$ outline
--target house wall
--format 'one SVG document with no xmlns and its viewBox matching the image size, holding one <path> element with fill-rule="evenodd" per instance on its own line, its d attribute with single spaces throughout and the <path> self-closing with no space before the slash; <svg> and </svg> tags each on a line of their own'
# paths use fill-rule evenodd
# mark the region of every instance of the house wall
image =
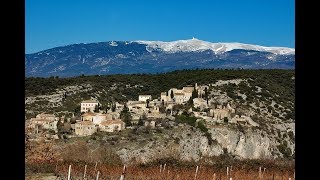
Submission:
<svg viewBox="0 0 320 180">
<path fill-rule="evenodd" d="M 106 115 L 95 115 L 97 116 L 93 116 L 93 121 L 91 121 L 95 124 L 100 124 L 101 122 L 106 120 L 106 118 L 107 120 Z"/>
<path fill-rule="evenodd" d="M 82 116 L 82 120 L 85 121 L 85 120 L 89 121 L 93 121 L 93 118 L 96 116 L 92 116 L 91 115 L 87 116 Z"/>
<path fill-rule="evenodd" d="M 124 128 L 124 124 L 122 123 L 118 123 L 120 124 L 111 124 L 106 126 L 102 125 L 100 127 L 100 131 L 109 132 L 114 132 L 116 130 L 123 130 Z"/>
<path fill-rule="evenodd" d="M 89 108 L 91 112 L 93 112 L 95 108 L 96 105 L 97 107 L 98 103 L 81 103 L 81 112 L 88 112 Z"/>
<path fill-rule="evenodd" d="M 97 127 L 96 129 L 95 125 L 83 125 L 79 123 L 76 123 L 75 126 L 75 134 L 81 136 L 86 136 L 91 135 L 97 131 Z"/>
<path fill-rule="evenodd" d="M 53 116 L 47 116 L 44 114 L 39 114 L 35 117 L 41 119 L 45 119 L 53 121 L 57 119 L 56 118 L 53 114 Z"/>
<path fill-rule="evenodd" d="M 141 101 L 146 102 L 148 98 L 151 102 L 152 97 L 151 99 L 151 95 L 139 95 L 139 101 Z"/>
<path fill-rule="evenodd" d="M 175 102 L 178 104 L 182 104 L 184 101 L 184 96 L 182 95 L 174 95 Z"/>
</svg>

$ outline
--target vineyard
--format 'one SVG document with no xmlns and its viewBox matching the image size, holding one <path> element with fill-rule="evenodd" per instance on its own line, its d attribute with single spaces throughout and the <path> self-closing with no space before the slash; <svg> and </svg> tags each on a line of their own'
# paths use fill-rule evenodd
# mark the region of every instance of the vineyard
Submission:
<svg viewBox="0 0 320 180">
<path fill-rule="evenodd" d="M 285 180 L 291 179 L 293 180 L 295 175 L 294 168 L 290 167 L 282 169 L 259 167 L 251 169 L 246 169 L 231 167 L 233 166 L 222 168 L 215 168 L 208 166 L 178 167 L 170 165 L 164 164 L 157 166 L 129 166 L 124 168 L 124 166 L 114 166 L 101 164 L 97 163 L 91 164 L 78 163 L 56 162 L 56 163 L 32 165 L 32 170 L 40 172 L 44 170 L 48 173 L 49 172 L 53 173 L 59 179 L 68 179 L 68 172 L 70 167 L 70 179 L 74 180 L 77 179 L 81 180 L 85 179 L 90 180 L 98 179 L 119 180 L 120 176 L 124 174 L 124 179 L 141 180 L 178 180 L 191 180 L 195 179 L 200 180 L 214 179 L 219 180 L 243 180 L 241 179 L 250 180 L 264 179 L 267 180 Z M 28 179 L 28 175 L 26 175 L 26 179 Z"/>
</svg>

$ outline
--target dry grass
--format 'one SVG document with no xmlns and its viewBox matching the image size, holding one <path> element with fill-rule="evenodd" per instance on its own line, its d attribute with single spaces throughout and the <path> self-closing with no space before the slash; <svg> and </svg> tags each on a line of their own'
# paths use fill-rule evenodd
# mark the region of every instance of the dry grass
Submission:
<svg viewBox="0 0 320 180">
<path fill-rule="evenodd" d="M 136 166 L 131 166 L 127 167 L 125 175 L 125 179 L 136 180 L 193 180 L 195 177 L 195 173 L 196 167 L 179 167 L 168 165 L 167 164 L 165 170 L 160 173 L 160 166 L 155 166 L 143 167 L 138 165 Z M 86 178 L 91 179 L 95 179 L 97 172 L 100 171 L 99 179 L 118 180 L 121 174 L 122 174 L 123 166 L 114 166 L 102 164 L 98 164 L 95 171 L 95 164 L 87 164 Z M 50 169 L 57 175 L 66 178 L 69 165 L 70 163 L 72 166 L 71 175 L 73 179 L 82 179 L 84 171 L 85 163 L 75 163 L 59 162 L 61 163 L 52 164 Z M 201 180 L 214 179 L 214 173 L 217 180 L 229 180 L 226 172 L 226 168 L 222 169 L 216 169 L 212 167 L 208 166 L 200 166 L 198 171 L 197 180 Z M 231 174 L 232 180 L 255 180 L 259 179 L 259 167 L 248 170 L 233 168 Z M 294 169 L 280 170 L 275 169 L 269 170 L 268 169 L 263 173 L 263 166 L 262 168 L 263 179 L 286 180 L 290 178 L 293 179 Z"/>
</svg>

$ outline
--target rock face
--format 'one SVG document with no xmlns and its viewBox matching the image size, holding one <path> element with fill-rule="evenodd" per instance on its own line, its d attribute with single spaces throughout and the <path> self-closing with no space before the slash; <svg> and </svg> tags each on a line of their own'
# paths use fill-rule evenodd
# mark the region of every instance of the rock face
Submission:
<svg viewBox="0 0 320 180">
<path fill-rule="evenodd" d="M 238 131 L 232 130 L 225 128 L 219 128 L 217 129 L 211 129 L 210 132 L 212 133 L 212 137 L 216 139 L 222 146 L 222 147 L 227 148 L 227 151 L 232 154 L 240 158 L 258 159 L 261 158 L 272 158 L 273 156 L 270 147 L 276 145 L 275 142 L 271 141 L 267 136 L 262 137 L 260 133 L 254 132 L 250 130 L 244 133 Z"/>
<path fill-rule="evenodd" d="M 243 132 L 224 126 L 213 128 L 208 131 L 212 134 L 213 143 L 209 145 L 207 137 L 198 129 L 186 125 L 182 125 L 170 135 L 165 135 L 162 140 L 149 142 L 144 145 L 139 147 L 139 143 L 127 145 L 127 146 L 117 150 L 117 154 L 119 155 L 121 160 L 125 163 L 133 163 L 137 162 L 142 163 L 146 163 L 164 158 L 173 158 L 186 161 L 198 161 L 203 157 L 207 157 L 218 156 L 226 152 L 240 159 L 272 159 L 281 155 L 276 147 L 278 144 L 275 138 L 261 135 L 262 132 L 249 129 Z M 288 146 L 293 148 L 292 149 L 294 153 L 294 143 Z"/>
</svg>

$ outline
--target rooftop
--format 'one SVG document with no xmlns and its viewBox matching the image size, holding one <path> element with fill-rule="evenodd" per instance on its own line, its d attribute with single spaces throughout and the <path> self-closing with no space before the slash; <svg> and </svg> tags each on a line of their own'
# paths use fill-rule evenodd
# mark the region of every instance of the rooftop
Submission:
<svg viewBox="0 0 320 180">
<path fill-rule="evenodd" d="M 75 124 L 88 125 L 94 125 L 93 122 L 89 121 L 80 121 L 82 122 L 78 122 Z"/>
<path fill-rule="evenodd" d="M 92 112 L 91 112 L 87 112 L 82 115 L 83 117 L 88 116 L 95 116 L 97 114 Z"/>
<path fill-rule="evenodd" d="M 56 116 L 52 114 L 48 114 L 43 113 L 39 114 L 38 115 L 38 116 L 45 117 L 54 117 Z"/>
<path fill-rule="evenodd" d="M 124 122 L 122 120 L 118 119 L 114 120 L 109 120 L 101 122 L 100 125 L 107 126 L 108 125 L 117 124 L 121 124 Z"/>
<path fill-rule="evenodd" d="M 40 122 L 38 121 L 45 122 L 53 122 L 53 120 L 46 119 L 42 118 L 32 118 L 29 120 L 33 121 L 37 121 Z"/>
<path fill-rule="evenodd" d="M 98 101 L 94 100 L 85 100 L 80 103 L 98 103 Z"/>
</svg>

